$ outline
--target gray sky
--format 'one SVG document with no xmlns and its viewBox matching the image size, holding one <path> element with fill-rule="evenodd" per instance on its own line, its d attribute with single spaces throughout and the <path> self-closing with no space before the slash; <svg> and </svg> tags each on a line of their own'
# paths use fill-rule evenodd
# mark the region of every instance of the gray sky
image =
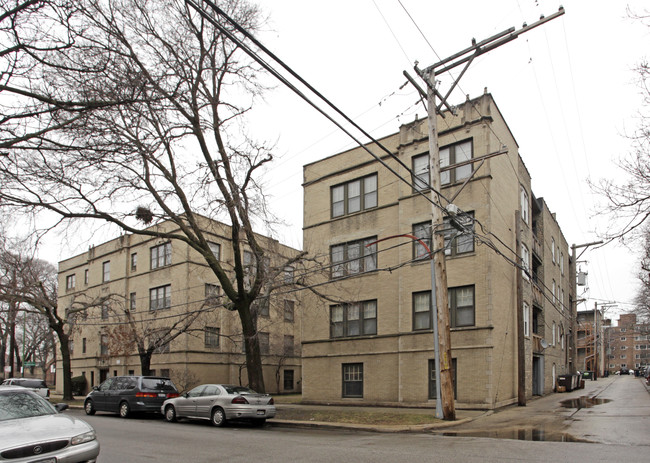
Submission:
<svg viewBox="0 0 650 463">
<path fill-rule="evenodd" d="M 518 143 L 520 153 L 532 177 L 534 195 L 544 198 L 557 219 L 570 246 L 599 240 L 596 231 L 606 228 L 609 218 L 595 215 L 598 199 L 588 188 L 587 179 L 619 178 L 615 161 L 628 153 L 630 144 L 624 135 L 634 131 L 641 102 L 633 68 L 647 55 L 650 28 L 627 17 L 626 6 L 642 14 L 645 2 L 564 0 L 565 15 L 474 61 L 450 100 L 453 105 L 483 93 L 485 87 L 491 93 Z M 538 0 L 462 1 L 447 2 L 414 0 L 332 0 L 325 2 L 298 0 L 262 0 L 258 2 L 269 17 L 268 29 L 257 37 L 292 68 L 376 138 L 396 132 L 401 125 L 426 114 L 411 86 L 400 88 L 405 81 L 402 70 L 412 71 L 416 59 L 424 67 L 469 46 L 473 37 L 479 41 L 511 27 L 520 28 L 557 11 L 561 3 Z M 296 247 L 302 246 L 302 166 L 355 145 L 350 139 L 295 95 L 278 84 L 252 113 L 249 134 L 276 142 L 276 158 L 266 177 L 269 192 L 273 197 L 272 210 L 287 223 L 276 234 L 283 243 Z M 589 273 L 589 290 L 581 296 L 589 299 L 578 310 L 593 309 L 595 301 L 619 301 L 619 310 L 628 308 L 636 286 L 636 260 L 632 252 L 616 245 L 585 252 L 580 268 Z M 51 261 L 64 259 L 113 237 L 99 233 L 76 249 L 47 247 L 42 254 Z M 443 93 L 449 88 L 450 76 L 440 76 Z"/>
<path fill-rule="evenodd" d="M 371 0 L 315 2 L 266 0 L 259 3 L 270 18 L 269 31 L 259 36 L 263 42 L 298 73 L 376 138 L 396 132 L 400 125 L 426 113 L 411 86 L 399 88 L 405 81 L 402 70 L 412 72 L 414 60 L 424 67 L 469 46 L 473 37 L 479 41 L 513 26 L 518 29 L 558 10 L 562 3 L 566 14 L 477 59 L 460 82 L 460 88 L 451 98 L 452 105 L 464 101 L 465 95 L 479 96 L 487 86 L 518 142 L 520 154 L 531 174 L 535 196 L 544 198 L 559 222 L 569 245 L 598 241 L 597 232 L 607 227 L 609 218 L 596 215 L 598 199 L 589 189 L 586 179 L 619 178 L 615 161 L 628 153 L 630 144 L 624 135 L 634 131 L 641 102 L 633 68 L 647 55 L 650 28 L 627 17 L 626 6 L 642 14 L 645 2 L 565 1 L 561 3 L 527 0 L 433 2 L 413 0 Z M 314 109 L 280 86 L 270 94 L 265 108 L 259 108 L 254 119 L 255 132 L 277 142 L 278 159 L 269 172 L 269 191 L 274 197 L 274 210 L 289 223 L 279 236 L 287 244 L 300 247 L 302 235 L 302 166 L 355 145 Z M 636 284 L 636 259 L 630 251 L 614 244 L 604 248 L 585 252 L 578 266 L 589 273 L 589 290 L 581 296 L 590 299 L 579 306 L 579 310 L 593 309 L 594 302 L 617 301 L 621 310 L 629 307 Z M 440 76 L 442 90 L 449 88 L 450 77 Z"/>
</svg>

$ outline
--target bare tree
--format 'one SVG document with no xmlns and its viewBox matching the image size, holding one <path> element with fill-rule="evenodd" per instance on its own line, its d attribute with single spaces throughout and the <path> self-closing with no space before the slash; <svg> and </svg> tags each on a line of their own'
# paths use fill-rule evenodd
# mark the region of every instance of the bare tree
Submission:
<svg viewBox="0 0 650 463">
<path fill-rule="evenodd" d="M 74 322 L 77 315 L 87 310 L 88 305 L 79 305 L 75 307 L 71 307 L 61 313 L 57 303 L 57 271 L 51 264 L 35 258 L 14 253 L 3 250 L 0 254 L 0 301 L 10 304 L 16 302 L 26 306 L 26 310 L 38 312 L 46 318 L 49 327 L 56 335 L 61 353 L 63 373 L 63 391 L 64 399 L 72 400 L 70 358 L 70 336 L 75 324 Z"/>
<path fill-rule="evenodd" d="M 184 241 L 201 254 L 218 279 L 229 304 L 228 308 L 238 313 L 245 341 L 246 363 L 249 385 L 256 390 L 265 391 L 256 322 L 251 306 L 264 286 L 266 255 L 253 226 L 272 226 L 274 219 L 269 215 L 259 178 L 265 164 L 273 159 L 267 147 L 250 139 L 244 117 L 265 88 L 259 80 L 260 70 L 217 29 L 181 0 L 82 0 L 75 2 L 74 40 L 62 52 L 49 54 L 47 64 L 37 60 L 29 73 L 31 85 L 45 87 L 54 85 L 72 100 L 94 103 L 59 127 L 6 145 L 9 156 L 0 159 L 0 200 L 4 209 L 35 213 L 42 211 L 53 213 L 62 221 L 87 220 L 112 224 L 127 232 Z M 234 266 L 227 270 L 212 254 L 202 223 L 203 216 L 227 222 L 231 227 L 231 243 L 234 249 Z M 228 0 L 220 7 L 253 34 L 262 23 L 258 9 L 242 0 Z M 148 226 L 168 219 L 176 224 L 181 232 L 168 232 Z M 243 260 L 244 249 L 252 252 L 254 273 L 249 275 Z M 91 79 L 86 69 L 79 70 L 78 63 L 93 63 Z M 28 123 L 39 125 L 39 117 L 33 117 Z M 14 111 L 22 114 L 27 110 L 23 107 Z"/>
<path fill-rule="evenodd" d="M 632 152 L 617 163 L 627 179 L 620 183 L 609 179 L 604 179 L 597 183 L 591 183 L 593 190 L 602 195 L 606 201 L 603 212 L 607 213 L 614 219 L 610 223 L 610 228 L 603 234 L 607 240 L 643 239 L 644 228 L 650 221 L 650 112 L 650 65 L 647 60 L 643 60 L 636 68 L 637 81 L 641 103 L 641 107 L 638 113 L 638 128 L 629 138 L 631 142 Z M 647 12 L 643 14 L 629 12 L 630 17 L 643 23 L 649 25 L 650 16 Z"/>
<path fill-rule="evenodd" d="M 634 311 L 638 317 L 650 323 L 650 226 L 646 226 L 643 240 L 642 253 L 639 265 L 640 269 L 638 275 L 638 280 L 639 286 L 634 300 L 635 304 L 635 309 Z"/>
</svg>

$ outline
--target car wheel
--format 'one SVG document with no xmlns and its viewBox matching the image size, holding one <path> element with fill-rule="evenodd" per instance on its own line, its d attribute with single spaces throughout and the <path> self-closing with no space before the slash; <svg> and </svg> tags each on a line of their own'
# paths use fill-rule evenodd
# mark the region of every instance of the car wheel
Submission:
<svg viewBox="0 0 650 463">
<path fill-rule="evenodd" d="M 125 418 L 127 418 L 130 414 L 130 407 L 128 403 L 124 401 L 120 403 L 119 409 L 119 413 L 120 417 Z"/>
<path fill-rule="evenodd" d="M 94 405 L 92 401 L 93 400 L 87 400 L 84 405 L 84 409 L 86 414 L 89 415 L 94 415 L 96 412 Z"/>
<path fill-rule="evenodd" d="M 168 405 L 165 409 L 165 418 L 167 422 L 175 422 L 176 420 L 176 414 L 175 409 L 173 405 Z"/>
<path fill-rule="evenodd" d="M 266 420 L 265 418 L 261 418 L 259 419 L 253 419 L 252 421 L 253 425 L 257 427 L 261 427 L 265 424 Z"/>
<path fill-rule="evenodd" d="M 211 422 L 214 426 L 219 427 L 223 426 L 225 424 L 226 420 L 225 414 L 224 410 L 219 407 L 213 409 L 211 416 Z"/>
</svg>

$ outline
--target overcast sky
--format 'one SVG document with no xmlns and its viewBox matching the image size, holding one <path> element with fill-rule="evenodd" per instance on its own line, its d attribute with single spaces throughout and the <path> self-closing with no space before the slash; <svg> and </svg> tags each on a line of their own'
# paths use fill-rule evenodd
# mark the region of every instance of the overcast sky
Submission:
<svg viewBox="0 0 650 463">
<path fill-rule="evenodd" d="M 450 101 L 453 105 L 480 95 L 487 87 L 503 114 L 519 146 L 520 153 L 532 177 L 532 186 L 536 197 L 543 197 L 556 217 L 570 246 L 599 240 L 598 231 L 606 228 L 609 218 L 596 215 L 598 198 L 590 190 L 586 181 L 619 176 L 615 162 L 631 150 L 625 134 L 634 132 L 641 103 L 634 68 L 646 55 L 650 41 L 650 28 L 628 17 L 627 8 L 643 14 L 645 2 L 510 0 L 496 2 L 476 1 L 367 0 L 315 2 L 266 0 L 259 3 L 269 16 L 269 30 L 258 37 L 284 61 L 376 138 L 398 131 L 400 125 L 426 114 L 411 85 L 400 89 L 405 80 L 402 70 L 412 71 L 415 60 L 425 67 L 469 46 L 473 37 L 479 41 L 513 26 L 518 29 L 564 7 L 566 14 L 477 59 L 470 67 Z M 254 120 L 255 133 L 277 141 L 277 159 L 268 178 L 276 212 L 288 222 L 279 239 L 298 248 L 302 243 L 302 166 L 355 145 L 315 110 L 281 87 L 272 92 Z M 595 302 L 617 301 L 620 311 L 629 308 L 636 286 L 637 258 L 628 250 L 614 244 L 604 248 L 585 252 L 578 267 L 588 272 L 589 290 L 580 296 L 590 299 L 579 306 L 579 310 L 593 309 Z M 449 88 L 450 77 L 440 76 L 442 90 Z"/>
<path fill-rule="evenodd" d="M 642 14 L 645 1 L 578 1 L 550 2 L 543 0 L 458 1 L 386 0 L 331 0 L 324 2 L 297 0 L 260 0 L 260 5 L 269 18 L 267 29 L 258 36 L 264 44 L 376 138 L 396 132 L 400 126 L 426 114 L 413 88 L 404 84 L 403 70 L 412 71 L 415 60 L 425 67 L 469 46 L 473 37 L 479 41 L 513 26 L 519 30 L 524 22 L 530 24 L 564 6 L 566 14 L 475 60 L 460 82 L 460 86 L 450 99 L 453 105 L 463 102 L 467 93 L 472 99 L 487 90 L 491 93 L 517 141 L 521 155 L 531 175 L 535 196 L 543 198 L 557 218 L 569 245 L 598 241 L 597 231 L 606 228 L 609 218 L 595 215 L 598 198 L 590 191 L 586 181 L 617 176 L 616 160 L 629 153 L 630 143 L 624 136 L 637 128 L 635 116 L 642 106 L 634 68 L 647 54 L 650 28 L 628 17 L 626 7 Z M 302 166 L 355 146 L 350 139 L 303 101 L 278 84 L 268 95 L 264 104 L 256 106 L 248 133 L 276 143 L 276 158 L 266 177 L 273 211 L 288 224 L 276 233 L 281 242 L 296 247 L 302 246 Z M 636 286 L 637 258 L 627 249 L 612 245 L 585 252 L 578 267 L 589 273 L 589 291 L 578 295 L 588 299 L 578 310 L 594 309 L 594 302 L 617 301 L 619 311 L 629 308 Z M 58 247 L 58 254 L 45 257 L 56 262 L 84 251 L 88 244 L 97 244 L 109 238 L 96 234 L 97 243 L 84 241 L 82 248 Z M 440 76 L 443 93 L 449 88 L 450 76 Z"/>
</svg>

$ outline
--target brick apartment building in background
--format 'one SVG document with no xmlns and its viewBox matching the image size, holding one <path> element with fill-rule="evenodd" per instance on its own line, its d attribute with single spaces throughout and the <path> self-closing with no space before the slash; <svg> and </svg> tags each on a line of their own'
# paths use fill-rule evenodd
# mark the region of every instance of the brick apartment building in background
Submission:
<svg viewBox="0 0 650 463">
<path fill-rule="evenodd" d="M 153 374 L 171 377 L 180 387 L 206 383 L 248 384 L 240 323 L 237 312 L 226 310 L 218 280 L 201 255 L 184 242 L 128 234 L 99 245 L 59 263 L 59 307 L 67 307 L 102 296 L 111 296 L 107 303 L 91 309 L 76 322 L 72 337 L 73 344 L 71 363 L 73 376 L 85 376 L 89 388 L 99 384 L 108 376 L 141 374 L 141 364 L 135 348 L 127 342 L 129 338 L 125 323 L 124 310 L 129 311 L 139 332 L 149 331 L 145 341 L 146 346 L 155 337 L 157 328 L 172 326 L 188 314 L 200 313 L 188 331 L 157 350 L 152 356 L 151 367 Z M 301 375 L 300 348 L 301 313 L 295 294 L 286 292 L 258 306 L 258 332 L 263 361 L 264 378 L 267 392 L 299 392 Z M 234 259 L 229 226 L 203 218 L 203 227 L 210 240 L 212 251 L 225 269 L 232 268 Z M 282 263 L 299 252 L 268 238 L 260 237 L 270 269 L 279 268 L 276 277 L 282 279 L 293 278 L 292 268 L 282 267 Z M 177 232 L 176 224 L 164 222 L 151 228 Z M 60 355 L 57 370 L 57 389 L 62 388 Z M 243 262 L 252 262 L 252 254 L 244 251 Z"/>
<path fill-rule="evenodd" d="M 607 357 L 607 368 L 610 374 L 614 373 L 623 369 L 628 369 L 632 370 L 647 366 L 650 366 L 650 324 L 646 323 L 637 323 L 637 318 L 636 314 L 621 314 L 618 322 L 618 326 L 610 326 L 605 329 L 604 337 L 604 341 Z"/>
<path fill-rule="evenodd" d="M 303 401 L 336 403 L 434 405 L 436 396 L 432 324 L 430 263 L 422 246 L 408 238 L 396 238 L 375 244 L 370 243 L 395 235 L 412 234 L 431 244 L 431 203 L 416 190 L 429 194 L 427 121 L 420 119 L 400 127 L 399 131 L 380 140 L 409 170 L 375 146 L 368 147 L 411 184 L 404 183 L 361 148 L 355 148 L 304 166 L 304 250 L 315 256 L 329 256 L 330 273 L 319 288 L 324 297 L 305 299 L 303 342 Z M 447 218 L 438 233 L 444 234 L 448 282 L 453 374 L 456 407 L 492 409 L 517 402 L 519 373 L 524 375 L 526 397 L 553 392 L 557 375 L 574 372 L 573 330 L 575 291 L 575 272 L 567 241 L 546 202 L 531 190 L 531 176 L 518 153 L 518 145 L 490 93 L 459 104 L 457 114 L 438 118 L 442 192 L 464 213 L 456 218 L 462 221 L 465 232 L 458 231 Z M 524 345 L 525 370 L 518 370 L 518 342 Z M 517 312 L 524 318 L 518 330 Z M 519 259 L 526 272 L 514 265 Z M 473 167 L 478 170 L 468 182 Z"/>
</svg>

